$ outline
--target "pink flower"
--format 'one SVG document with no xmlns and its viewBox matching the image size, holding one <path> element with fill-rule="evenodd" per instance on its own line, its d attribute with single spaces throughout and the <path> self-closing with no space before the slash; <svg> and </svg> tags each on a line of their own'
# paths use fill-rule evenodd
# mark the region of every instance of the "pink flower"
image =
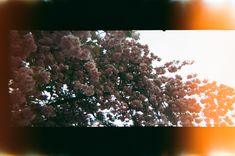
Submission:
<svg viewBox="0 0 235 156">
<path fill-rule="evenodd" d="M 94 62 L 88 61 L 90 62 L 86 62 L 84 65 L 84 68 L 88 70 L 90 70 L 94 68 L 95 68 L 95 66 Z"/>
<path fill-rule="evenodd" d="M 92 96 L 94 93 L 94 86 L 92 85 L 90 86 L 89 86 L 84 89 L 83 90 L 84 94 L 88 96 Z"/>
<path fill-rule="evenodd" d="M 67 49 L 67 50 L 71 49 L 75 47 L 77 47 L 81 45 L 80 40 L 79 38 L 73 35 L 66 35 L 68 36 L 64 36 L 61 40 L 60 47 L 63 49 Z"/>
<path fill-rule="evenodd" d="M 16 89 L 14 90 L 13 91 L 10 95 L 11 101 L 13 106 L 16 107 L 17 106 L 18 107 L 24 104 L 26 101 L 25 95 L 18 89 L 19 90 Z"/>
<path fill-rule="evenodd" d="M 168 69 L 169 72 L 173 73 L 177 71 L 178 69 L 178 68 L 174 66 L 170 66 Z"/>
<path fill-rule="evenodd" d="M 87 49 L 82 49 L 78 56 L 78 59 L 83 60 L 90 60 L 91 58 L 90 51 Z"/>
<path fill-rule="evenodd" d="M 39 40 L 39 43 L 43 45 L 52 45 L 53 44 L 53 40 L 51 38 L 47 37 L 43 37 L 43 38 Z"/>
<path fill-rule="evenodd" d="M 35 84 L 35 82 L 32 76 L 33 74 L 33 70 L 29 68 L 23 67 L 19 69 L 16 73 L 18 77 L 18 80 L 17 78 L 16 82 L 21 90 L 22 91 L 25 93 L 31 92 L 34 88 Z"/>
<path fill-rule="evenodd" d="M 43 68 L 37 68 L 39 69 L 35 69 L 35 80 L 37 80 L 41 85 L 41 83 L 46 84 L 48 84 L 50 82 L 51 78 L 50 72 L 45 71 Z"/>
<path fill-rule="evenodd" d="M 34 38 L 32 34 L 33 33 L 29 33 L 25 35 L 24 38 L 24 49 L 26 52 L 28 54 L 32 52 L 35 52 L 37 49 L 37 45 L 35 43 Z"/>
</svg>

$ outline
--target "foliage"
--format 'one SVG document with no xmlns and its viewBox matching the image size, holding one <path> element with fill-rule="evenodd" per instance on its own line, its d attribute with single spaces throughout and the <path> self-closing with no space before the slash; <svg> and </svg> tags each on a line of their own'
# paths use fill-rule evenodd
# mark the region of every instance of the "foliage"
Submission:
<svg viewBox="0 0 235 156">
<path fill-rule="evenodd" d="M 161 62 L 161 58 L 150 52 L 147 45 L 143 45 L 138 42 L 139 36 L 137 32 L 133 31 L 16 31 L 14 30 L 10 32 L 10 40 L 11 78 L 9 81 L 9 90 L 11 102 L 10 108 L 12 116 L 11 121 L 11 126 L 57 126 L 61 127 L 68 126 L 174 126 L 198 126 L 203 122 L 208 126 L 220 126 L 233 125 L 232 118 L 228 116 L 228 112 L 233 110 L 233 103 L 235 102 L 234 89 L 224 85 L 217 85 L 216 82 L 211 82 L 204 80 L 199 80 L 196 75 L 189 75 L 185 79 L 176 73 L 184 66 L 192 64 L 192 61 L 177 61 L 167 62 L 163 65 L 152 66 L 153 61 Z M 211 119 L 215 121 L 214 124 L 210 122 Z M 172 77 L 167 73 L 172 73 Z"/>
</svg>

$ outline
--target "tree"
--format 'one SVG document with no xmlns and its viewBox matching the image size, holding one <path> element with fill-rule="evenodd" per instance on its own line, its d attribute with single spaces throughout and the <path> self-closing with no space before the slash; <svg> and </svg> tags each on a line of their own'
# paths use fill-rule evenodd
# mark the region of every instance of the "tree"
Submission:
<svg viewBox="0 0 235 156">
<path fill-rule="evenodd" d="M 192 64 L 194 61 L 176 61 L 166 62 L 164 65 L 152 66 L 153 61 L 161 62 L 161 58 L 149 51 L 148 45 L 143 45 L 138 42 L 139 36 L 137 32 L 133 31 L 20 31 L 12 30 L 10 34 L 11 79 L 9 81 L 9 90 L 11 102 L 10 108 L 12 116 L 11 121 L 11 126 L 89 126 L 198 126 L 203 122 L 208 126 L 218 126 L 233 125 L 232 118 L 228 112 L 233 110 L 233 105 L 235 101 L 235 93 L 233 88 L 204 80 L 199 80 L 196 75 L 189 75 L 186 79 L 176 73 L 184 66 Z M 168 73 L 172 73 L 170 77 Z M 214 123 L 210 122 L 214 119 Z"/>
</svg>

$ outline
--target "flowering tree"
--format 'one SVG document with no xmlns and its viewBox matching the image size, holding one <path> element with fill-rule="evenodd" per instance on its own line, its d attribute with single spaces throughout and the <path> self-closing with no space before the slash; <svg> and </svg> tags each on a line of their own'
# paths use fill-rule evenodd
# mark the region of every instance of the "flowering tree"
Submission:
<svg viewBox="0 0 235 156">
<path fill-rule="evenodd" d="M 232 111 L 235 100 L 235 94 L 234 89 L 224 85 L 217 85 L 216 82 L 210 82 L 205 80 L 201 81 L 194 75 L 189 75 L 185 79 L 176 73 L 184 66 L 192 64 L 192 61 L 177 61 L 167 62 L 163 65 L 153 66 L 153 61 L 161 62 L 161 60 L 158 56 L 150 52 L 147 45 L 143 45 L 138 42 L 139 36 L 137 32 L 133 31 L 15 31 L 10 31 L 10 40 L 11 78 L 9 81 L 9 91 L 11 102 L 11 125 L 16 126 L 89 126 L 198 126 L 204 124 L 207 126 L 218 126 L 233 125 Z"/>
</svg>

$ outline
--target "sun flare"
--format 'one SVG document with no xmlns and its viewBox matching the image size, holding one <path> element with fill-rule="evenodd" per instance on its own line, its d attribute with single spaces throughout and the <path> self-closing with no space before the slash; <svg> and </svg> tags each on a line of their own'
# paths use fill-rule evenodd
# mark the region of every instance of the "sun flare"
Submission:
<svg viewBox="0 0 235 156">
<path fill-rule="evenodd" d="M 225 0 L 204 0 L 203 2 L 209 5 L 220 5 L 225 3 L 227 1 Z"/>
<path fill-rule="evenodd" d="M 212 152 L 212 154 L 211 152 L 209 156 L 235 156 L 235 153 L 231 152 Z"/>
</svg>

